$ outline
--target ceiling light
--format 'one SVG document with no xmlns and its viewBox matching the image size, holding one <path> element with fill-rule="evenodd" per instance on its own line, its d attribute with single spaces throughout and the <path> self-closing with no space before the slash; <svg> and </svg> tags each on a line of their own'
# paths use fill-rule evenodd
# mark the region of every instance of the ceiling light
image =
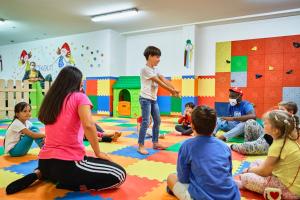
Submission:
<svg viewBox="0 0 300 200">
<path fill-rule="evenodd" d="M 95 22 L 104 21 L 115 19 L 127 17 L 135 15 L 138 13 L 138 9 L 136 8 L 132 8 L 130 9 L 122 10 L 106 13 L 101 14 L 97 15 L 91 16 L 91 20 Z"/>
</svg>

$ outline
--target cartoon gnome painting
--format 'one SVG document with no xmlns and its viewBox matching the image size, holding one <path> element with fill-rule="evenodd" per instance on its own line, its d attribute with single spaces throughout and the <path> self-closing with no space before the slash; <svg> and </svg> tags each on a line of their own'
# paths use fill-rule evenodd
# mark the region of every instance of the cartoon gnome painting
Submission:
<svg viewBox="0 0 300 200">
<path fill-rule="evenodd" d="M 58 67 L 61 68 L 67 65 L 70 65 L 75 66 L 75 62 L 73 56 L 72 57 L 71 52 L 69 44 L 66 41 L 62 46 L 62 47 L 57 49 L 57 54 L 60 56 L 57 58 L 58 62 Z"/>
<path fill-rule="evenodd" d="M 24 50 L 22 50 L 19 60 L 19 64 L 18 62 L 19 68 L 20 66 L 23 70 L 25 67 L 25 72 L 29 70 L 30 70 L 30 63 L 29 59 L 32 57 L 32 53 L 30 52 L 28 53 Z"/>
</svg>

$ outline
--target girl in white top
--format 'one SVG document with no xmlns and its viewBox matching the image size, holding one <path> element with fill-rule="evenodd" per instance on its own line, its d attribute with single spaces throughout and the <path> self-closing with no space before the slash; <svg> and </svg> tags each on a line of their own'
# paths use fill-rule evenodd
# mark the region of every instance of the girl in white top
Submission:
<svg viewBox="0 0 300 200">
<path fill-rule="evenodd" d="M 43 142 L 43 138 L 45 137 L 45 134 L 41 133 L 37 133 L 35 132 L 39 131 L 37 127 L 33 127 L 31 122 L 29 120 L 31 116 L 31 105 L 25 102 L 21 102 L 17 104 L 16 103 L 14 110 L 15 114 L 14 118 L 12 122 L 9 126 L 7 130 L 4 143 L 4 149 L 6 154 L 7 152 L 10 156 L 15 157 L 26 155 L 32 145 L 33 141 L 33 140 L 37 143 L 39 147 L 41 147 Z"/>
</svg>

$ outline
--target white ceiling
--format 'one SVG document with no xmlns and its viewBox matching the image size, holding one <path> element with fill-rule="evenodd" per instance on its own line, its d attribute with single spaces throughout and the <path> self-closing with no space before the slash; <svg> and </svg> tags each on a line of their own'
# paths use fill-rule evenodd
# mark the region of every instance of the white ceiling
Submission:
<svg viewBox="0 0 300 200">
<path fill-rule="evenodd" d="M 243 16 L 260 14 L 300 8 L 300 0 L 0 0 L 0 17 L 8 20 L 4 23 L 0 25 L 0 45 L 29 41 L 72 34 L 85 32 L 89 32 L 104 29 L 112 29 L 122 33 L 154 28 L 214 20 Z M 89 16 L 102 13 L 130 8 L 137 7 L 141 12 L 136 16 L 132 18 L 118 20 L 106 22 L 100 22 L 96 23 L 91 21 Z M 271 15 L 268 17 L 278 17 L 278 15 Z M 293 15 L 300 14 L 294 12 Z"/>
</svg>

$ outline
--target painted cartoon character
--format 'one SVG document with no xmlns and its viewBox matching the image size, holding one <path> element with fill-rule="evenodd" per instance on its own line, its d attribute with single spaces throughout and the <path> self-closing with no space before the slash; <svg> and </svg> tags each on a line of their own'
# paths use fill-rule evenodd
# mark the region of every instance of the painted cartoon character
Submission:
<svg viewBox="0 0 300 200">
<path fill-rule="evenodd" d="M 32 53 L 31 52 L 27 53 L 24 49 L 21 53 L 19 60 L 19 63 L 18 64 L 22 69 L 25 68 L 25 72 L 30 70 L 30 63 L 29 59 L 32 57 Z"/>
<path fill-rule="evenodd" d="M 184 55 L 184 65 L 186 68 L 190 68 L 191 66 L 192 57 L 193 51 L 193 44 L 192 46 L 191 40 L 188 39 L 186 42 L 185 50 Z"/>
<path fill-rule="evenodd" d="M 68 43 L 65 42 L 62 46 L 62 47 L 57 49 L 57 54 L 59 55 L 58 60 L 58 67 L 61 68 L 67 65 L 73 65 L 74 67 L 75 63 L 73 56 L 72 58 L 70 47 L 68 44 Z"/>
</svg>

